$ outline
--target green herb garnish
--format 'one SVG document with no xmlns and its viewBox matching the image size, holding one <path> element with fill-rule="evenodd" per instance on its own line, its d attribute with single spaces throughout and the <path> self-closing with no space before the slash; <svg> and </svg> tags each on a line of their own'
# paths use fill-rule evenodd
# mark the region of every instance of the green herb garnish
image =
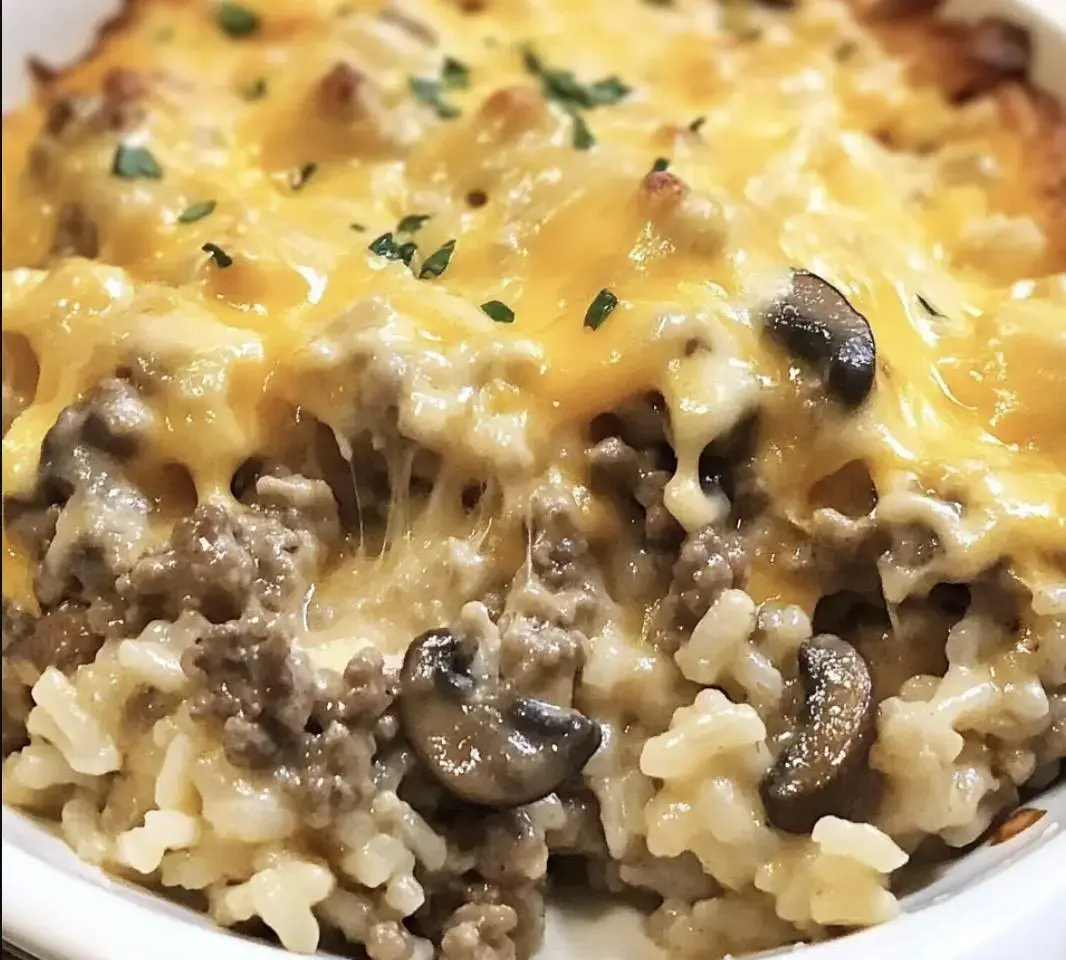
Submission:
<svg viewBox="0 0 1066 960">
<path fill-rule="evenodd" d="M 418 231 L 423 225 L 427 221 L 431 218 L 432 214 L 411 214 L 403 217 L 396 226 L 396 233 L 412 233 Z"/>
<path fill-rule="evenodd" d="M 937 318 L 946 319 L 946 315 L 937 309 L 930 301 L 920 294 L 916 294 L 916 297 L 923 310 L 931 316 Z"/>
<path fill-rule="evenodd" d="M 501 301 L 497 300 L 490 300 L 480 305 L 480 309 L 490 317 L 493 321 L 498 323 L 509 324 L 514 322 L 515 316 L 514 311 Z"/>
<path fill-rule="evenodd" d="M 215 209 L 217 204 L 216 200 L 208 200 L 190 204 L 178 217 L 178 222 L 183 223 L 192 223 L 200 220 L 212 213 Z"/>
<path fill-rule="evenodd" d="M 575 149 L 582 150 L 586 150 L 595 144 L 595 139 L 587 124 L 583 118 L 576 110 L 571 110 L 570 114 L 572 122 L 572 144 Z"/>
<path fill-rule="evenodd" d="M 441 276 L 448 266 L 455 248 L 456 242 L 453 238 L 447 242 L 427 257 L 424 261 L 418 275 L 419 279 L 432 278 Z"/>
<path fill-rule="evenodd" d="M 572 144 L 575 149 L 587 150 L 595 143 L 595 139 L 579 110 L 586 110 L 616 103 L 628 95 L 632 90 L 616 76 L 609 76 L 586 85 L 577 80 L 571 71 L 551 68 L 546 65 L 532 47 L 526 46 L 523 52 L 523 58 L 526 69 L 540 79 L 544 96 L 562 106 L 570 113 L 572 120 Z"/>
<path fill-rule="evenodd" d="M 257 13 L 238 3 L 227 0 L 215 6 L 215 21 L 219 28 L 231 38 L 241 38 L 246 37 L 254 33 L 259 29 L 260 19 Z"/>
<path fill-rule="evenodd" d="M 668 168 L 670 163 L 669 159 L 663 157 L 659 157 L 654 162 L 651 168 L 651 173 L 665 172 Z"/>
<path fill-rule="evenodd" d="M 440 119 L 454 119 L 460 115 L 458 109 L 442 99 L 442 82 L 419 77 L 409 77 L 409 87 L 412 94 L 418 99 L 435 110 Z"/>
<path fill-rule="evenodd" d="M 691 121 L 688 127 L 689 131 L 693 133 L 699 133 L 699 132 L 706 122 L 707 118 L 704 116 L 700 116 Z"/>
<path fill-rule="evenodd" d="M 608 289 L 604 288 L 596 296 L 590 305 L 584 319 L 584 326 L 594 331 L 600 327 L 618 304 L 618 297 Z"/>
<path fill-rule="evenodd" d="M 241 92 L 242 97 L 248 101 L 255 101 L 263 98 L 267 92 L 267 82 L 265 78 L 261 77 L 257 77 L 245 88 Z"/>
<path fill-rule="evenodd" d="M 147 148 L 136 146 L 129 146 L 120 143 L 117 147 L 114 156 L 112 166 L 112 174 L 125 179 L 161 179 L 163 175 L 162 169 L 152 154 Z"/>
<path fill-rule="evenodd" d="M 576 79 L 571 71 L 548 68 L 531 47 L 526 47 L 523 54 L 526 69 L 541 80 L 544 96 L 565 106 L 588 109 L 616 103 L 629 94 L 632 90 L 616 76 L 610 76 L 589 84 L 583 84 Z"/>
<path fill-rule="evenodd" d="M 300 190 L 317 171 L 318 164 L 313 162 L 309 162 L 302 165 L 294 174 L 292 180 L 292 187 L 293 191 Z"/>
<path fill-rule="evenodd" d="M 388 232 L 373 240 L 369 246 L 370 251 L 389 260 L 399 260 L 409 266 L 417 247 L 413 242 L 398 244 L 395 239 L 392 232 Z"/>
<path fill-rule="evenodd" d="M 441 84 L 446 89 L 466 89 L 469 85 L 469 68 L 460 61 L 451 57 L 446 57 L 442 66 Z"/>
<path fill-rule="evenodd" d="M 365 232 L 367 228 L 364 224 L 354 222 L 349 225 L 351 230 L 358 232 Z"/>
<path fill-rule="evenodd" d="M 210 255 L 220 269 L 224 269 L 230 267 L 233 262 L 232 257 L 218 245 L 209 241 L 203 245 L 201 249 Z"/>
</svg>

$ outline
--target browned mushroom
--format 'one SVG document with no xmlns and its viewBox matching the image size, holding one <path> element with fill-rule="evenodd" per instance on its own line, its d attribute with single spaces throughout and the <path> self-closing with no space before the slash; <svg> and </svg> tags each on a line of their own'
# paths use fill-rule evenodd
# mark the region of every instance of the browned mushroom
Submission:
<svg viewBox="0 0 1066 960">
<path fill-rule="evenodd" d="M 816 275 L 804 270 L 794 271 L 789 290 L 765 309 L 763 317 L 767 333 L 790 354 L 814 367 L 829 394 L 846 406 L 855 407 L 864 401 L 872 388 L 876 370 L 876 353 L 874 337 L 866 318 L 856 311 L 840 291 Z"/>
<path fill-rule="evenodd" d="M 798 730 L 779 756 L 762 784 L 762 797 L 768 818 L 774 826 L 792 833 L 808 833 L 820 818 L 827 815 L 847 816 L 867 797 L 869 782 L 866 760 L 874 735 L 875 710 L 870 672 L 864 658 L 848 643 L 831 634 L 821 634 L 805 642 L 799 649 L 799 665 L 805 693 L 805 705 Z"/>
<path fill-rule="evenodd" d="M 599 746 L 602 734 L 599 725 L 577 711 L 517 695 L 499 681 L 474 678 L 470 671 L 474 649 L 449 630 L 443 628 L 427 631 L 413 641 L 406 655 L 401 675 L 399 714 L 405 735 L 420 762 L 447 791 L 466 802 L 495 807 L 514 807 L 546 796 L 581 769 Z"/>
</svg>

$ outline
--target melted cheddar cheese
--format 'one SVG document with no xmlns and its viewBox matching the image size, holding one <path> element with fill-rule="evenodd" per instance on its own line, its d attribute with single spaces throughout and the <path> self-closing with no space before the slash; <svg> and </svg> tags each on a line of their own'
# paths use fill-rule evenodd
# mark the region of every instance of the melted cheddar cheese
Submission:
<svg viewBox="0 0 1066 960">
<path fill-rule="evenodd" d="M 760 414 L 759 472 L 778 513 L 803 526 L 816 484 L 857 459 L 868 469 L 890 522 L 933 525 L 961 580 L 1003 562 L 1034 591 L 1061 605 L 1066 538 L 1066 276 L 1024 186 L 1024 157 L 983 104 L 953 107 L 932 87 L 915 86 L 838 1 L 813 0 L 786 14 L 753 4 L 615 2 L 250 0 L 257 29 L 236 37 L 220 27 L 213 3 L 136 2 L 91 58 L 43 84 L 36 103 L 5 120 L 3 222 L 5 379 L 36 379 L 4 439 L 4 496 L 32 490 L 43 437 L 61 411 L 114 371 L 138 364 L 153 375 L 157 436 L 141 474 L 155 477 L 160 536 L 190 494 L 162 468 L 183 464 L 199 498 L 228 493 L 233 474 L 247 458 L 278 447 L 295 410 L 348 435 L 357 386 L 343 356 L 401 357 L 406 374 L 400 429 L 432 450 L 503 478 L 581 469 L 563 454 L 591 418 L 634 396 L 657 391 L 666 399 L 678 463 L 665 502 L 689 531 L 714 518 L 719 508 L 698 486 L 699 452 L 750 413 Z M 835 407 L 759 330 L 758 309 L 799 266 L 835 284 L 872 325 L 880 366 L 871 398 L 854 413 Z M 99 98 L 119 67 L 145 85 L 131 123 L 57 137 L 47 129 L 64 98 Z M 630 90 L 615 103 L 566 109 L 528 68 L 531 48 L 547 69 L 567 70 L 583 85 L 614 76 Z M 73 207 L 97 229 L 96 259 L 53 256 L 56 233 Z M 410 238 L 419 248 L 411 265 L 375 254 L 367 246 L 410 214 L 430 215 Z M 753 572 L 752 594 L 811 600 L 804 586 L 777 570 L 771 550 Z M 4 594 L 29 603 L 30 563 L 5 541 Z M 118 144 L 150 152 L 159 176 L 122 177 L 113 170 Z M 619 303 L 597 330 L 583 320 L 600 290 L 611 290 Z M 440 277 L 418 277 L 423 258 L 453 240 L 454 254 Z M 926 153 L 887 148 L 874 134 L 885 129 L 938 147 Z M 340 605 L 355 573 L 344 565 L 318 592 Z M 513 323 L 495 322 L 479 305 L 496 299 L 514 311 Z M 465 67 L 466 85 L 442 83 L 447 59 Z M 412 78 L 436 82 L 437 105 L 413 93 Z M 575 110 L 596 142 L 575 148 Z M 182 212 L 210 200 L 212 212 L 186 223 Z M 589 524 L 610 524 L 589 504 Z M 660 156 L 669 171 L 648 175 Z M 233 259 L 224 266 L 206 243 Z"/>
</svg>

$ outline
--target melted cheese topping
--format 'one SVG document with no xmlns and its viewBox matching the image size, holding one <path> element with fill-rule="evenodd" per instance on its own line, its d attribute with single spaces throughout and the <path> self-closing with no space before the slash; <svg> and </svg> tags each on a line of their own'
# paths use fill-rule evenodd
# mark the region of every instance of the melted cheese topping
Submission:
<svg viewBox="0 0 1066 960">
<path fill-rule="evenodd" d="M 815 483 L 857 458 L 867 466 L 891 521 L 932 524 L 965 578 L 1004 560 L 1034 591 L 1061 589 L 1066 542 L 1066 285 L 1022 196 L 1021 155 L 987 111 L 949 107 L 934 90 L 913 87 L 835 0 L 812 0 L 790 13 L 682 0 L 667 7 L 638 0 L 390 3 L 283 0 L 260 4 L 260 30 L 236 39 L 218 29 L 210 3 L 139 2 L 93 57 L 49 84 L 42 101 L 98 92 L 115 66 L 137 72 L 148 86 L 143 113 L 126 129 L 48 138 L 44 101 L 5 121 L 3 224 L 5 365 L 27 343 L 39 368 L 34 396 L 4 436 L 4 495 L 32 489 L 42 438 L 60 411 L 117 368 L 137 363 L 156 378 L 154 465 L 186 464 L 199 498 L 225 491 L 245 458 L 275 448 L 293 407 L 346 434 L 356 389 L 348 357 L 388 355 L 404 359 L 403 432 L 441 453 L 516 479 L 549 468 L 573 431 L 630 396 L 659 390 L 668 402 L 678 466 L 666 503 L 689 530 L 715 517 L 718 506 L 700 493 L 696 469 L 702 447 L 757 409 L 761 417 L 760 471 L 780 514 L 804 524 Z M 806 267 L 838 286 L 874 328 L 880 365 L 872 398 L 856 413 L 842 412 L 803 385 L 813 379 L 761 336 L 753 309 L 779 288 L 790 267 Z M 574 149 L 571 116 L 542 97 L 521 56 L 525 45 L 585 83 L 615 74 L 633 89 L 621 102 L 581 112 L 597 142 L 588 150 Z M 423 256 L 454 239 L 452 262 L 436 280 L 369 252 L 368 243 L 410 213 L 432 215 L 414 237 Z M 58 219 L 72 203 L 98 227 L 98 260 L 51 258 Z M 440 78 L 445 55 L 469 67 L 469 84 L 440 94 L 459 114 L 447 120 L 410 93 L 410 77 Z M 118 141 L 150 149 L 163 175 L 127 180 L 110 172 Z M 806 588 L 776 574 L 771 554 L 753 578 L 753 594 L 804 599 Z M 891 152 L 871 134 L 889 128 L 943 145 L 930 155 Z M 27 562 L 5 543 L 4 595 L 26 596 Z M 322 83 L 338 62 L 357 72 L 352 110 Z M 584 326 L 585 309 L 607 287 L 620 303 L 597 331 Z M 513 324 L 494 323 L 478 306 L 499 299 L 516 313 Z M 211 214 L 187 224 L 178 215 L 206 199 L 217 202 Z M 214 242 L 234 260 L 224 270 L 201 248 Z M 671 177 L 645 178 L 657 156 L 669 158 Z M 953 504 L 948 517 L 924 507 L 929 496 Z"/>
</svg>

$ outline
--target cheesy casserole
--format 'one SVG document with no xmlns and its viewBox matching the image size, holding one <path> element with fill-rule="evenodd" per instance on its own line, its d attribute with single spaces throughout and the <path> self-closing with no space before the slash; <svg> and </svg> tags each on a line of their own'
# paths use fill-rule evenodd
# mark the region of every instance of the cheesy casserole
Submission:
<svg viewBox="0 0 1066 960">
<path fill-rule="evenodd" d="M 975 842 L 1020 796 L 1060 775 L 1066 751 L 1066 125 L 1060 107 L 1028 84 L 1029 34 L 1002 19 L 965 26 L 939 21 L 934 0 L 132 0 L 82 63 L 60 72 L 35 64 L 35 101 L 3 122 L 3 801 L 55 822 L 79 856 L 297 952 L 324 949 L 373 960 L 516 960 L 537 951 L 550 886 L 637 898 L 651 938 L 675 958 L 710 958 L 826 937 L 891 919 L 910 870 Z"/>
</svg>

